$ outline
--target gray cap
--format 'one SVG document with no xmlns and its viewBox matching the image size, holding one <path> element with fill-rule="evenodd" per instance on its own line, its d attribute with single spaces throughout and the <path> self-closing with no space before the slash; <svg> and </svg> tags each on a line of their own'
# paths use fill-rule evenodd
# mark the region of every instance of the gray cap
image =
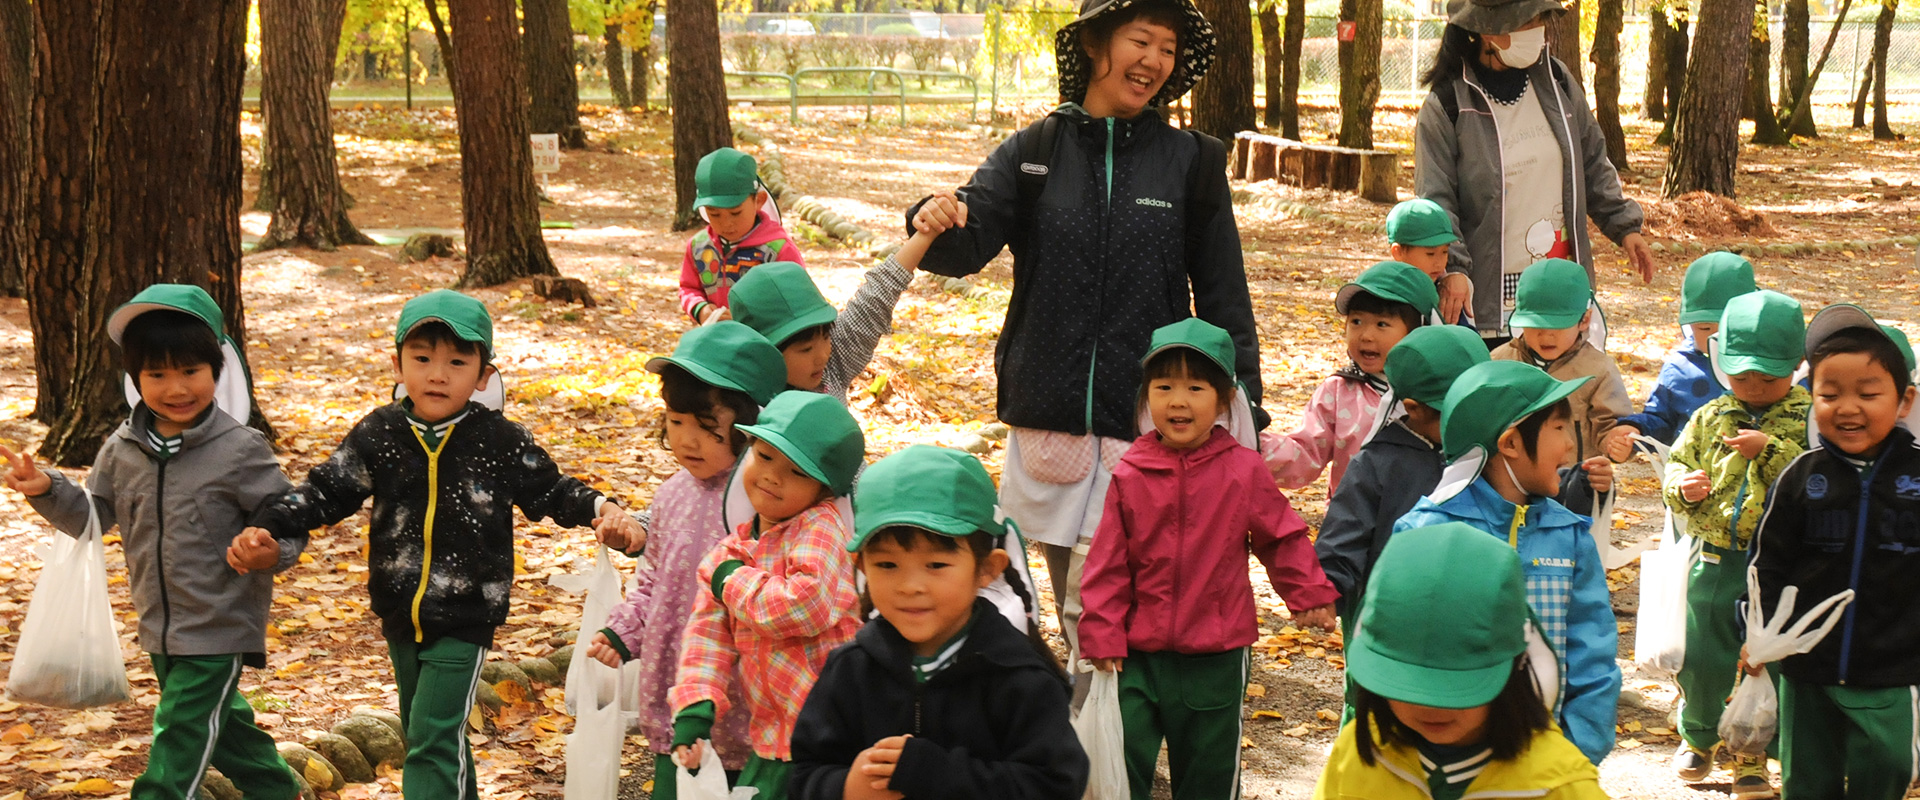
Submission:
<svg viewBox="0 0 1920 800">
<path fill-rule="evenodd" d="M 1448 21 L 1452 24 L 1481 35 L 1504 35 L 1512 32 L 1546 12 L 1563 12 L 1565 7 L 1555 0 L 1451 0 L 1448 5 Z"/>
</svg>

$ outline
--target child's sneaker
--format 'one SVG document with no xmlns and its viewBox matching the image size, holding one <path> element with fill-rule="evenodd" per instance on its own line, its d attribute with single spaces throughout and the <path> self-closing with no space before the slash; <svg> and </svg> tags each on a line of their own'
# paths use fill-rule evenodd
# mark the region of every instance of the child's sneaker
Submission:
<svg viewBox="0 0 1920 800">
<path fill-rule="evenodd" d="M 1736 757 L 1733 762 L 1733 781 L 1730 793 L 1735 800 L 1759 800 L 1776 797 L 1771 785 L 1769 769 L 1765 757 Z"/>
<path fill-rule="evenodd" d="M 1712 756 L 1682 742 L 1673 759 L 1673 769 L 1684 782 L 1695 783 L 1705 781 L 1712 771 Z"/>
</svg>

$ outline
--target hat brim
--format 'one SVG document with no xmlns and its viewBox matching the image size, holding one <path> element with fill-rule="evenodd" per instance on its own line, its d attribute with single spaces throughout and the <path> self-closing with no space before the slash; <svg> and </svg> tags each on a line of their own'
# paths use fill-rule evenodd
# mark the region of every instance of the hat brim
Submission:
<svg viewBox="0 0 1920 800">
<path fill-rule="evenodd" d="M 1440 669 L 1401 661 L 1373 649 L 1370 642 L 1359 636 L 1356 630 L 1356 641 L 1349 646 L 1346 659 L 1347 670 L 1355 682 L 1370 692 L 1390 700 L 1443 709 L 1461 709 L 1478 707 L 1492 702 L 1506 686 L 1514 669 L 1512 657 L 1484 667 L 1459 670 Z"/>
<path fill-rule="evenodd" d="M 1862 308 L 1852 304 L 1837 304 L 1827 306 L 1817 313 L 1807 325 L 1804 352 L 1809 358 L 1819 345 L 1841 331 L 1852 328 L 1867 328 L 1877 335 L 1886 335 L 1880 330 L 1878 321 Z"/>
<path fill-rule="evenodd" d="M 1678 322 L 1682 325 L 1689 325 L 1703 323 L 1718 323 L 1724 314 L 1724 307 L 1713 309 L 1694 309 L 1683 312 L 1679 317 Z"/>
<path fill-rule="evenodd" d="M 1729 377 L 1749 372 L 1759 372 L 1772 377 L 1779 378 L 1791 377 L 1801 363 L 1801 359 L 1788 359 L 1731 355 L 1721 353 L 1716 351 L 1711 355 L 1719 369 Z"/>
<path fill-rule="evenodd" d="M 1190 349 L 1204 356 L 1212 363 L 1219 368 L 1231 379 L 1237 374 L 1232 363 L 1223 363 L 1215 356 L 1201 349 L 1185 343 L 1171 343 L 1151 350 L 1141 358 L 1140 364 L 1144 365 L 1159 354 L 1168 350 L 1178 348 Z"/>
<path fill-rule="evenodd" d="M 783 434 L 767 426 L 753 425 L 737 425 L 736 429 L 767 443 L 783 454 L 811 478 L 827 486 L 837 495 L 845 495 L 845 489 L 832 481 L 818 462 L 795 444 Z"/>
<path fill-rule="evenodd" d="M 863 518 L 856 512 L 856 534 L 846 547 L 847 552 L 857 552 L 873 534 L 881 529 L 892 526 L 909 526 L 952 538 L 962 538 L 983 530 L 980 526 L 954 517 L 925 511 L 902 511 Z"/>
<path fill-rule="evenodd" d="M 1509 319 L 1509 327 L 1523 329 L 1558 330 L 1576 327 L 1585 315 L 1586 309 L 1567 315 L 1551 313 L 1525 312 L 1516 311 Z"/>
<path fill-rule="evenodd" d="M 772 401 L 773 394 L 757 393 L 752 389 L 742 385 L 707 366 L 690 359 L 679 359 L 672 356 L 657 356 L 648 360 L 644 366 L 647 371 L 656 374 L 662 373 L 665 366 L 671 364 L 685 370 L 704 383 L 714 386 L 747 394 L 756 403 L 763 406 Z"/>
<path fill-rule="evenodd" d="M 491 357 L 493 352 L 492 344 L 479 332 L 461 322 L 437 316 L 426 316 L 414 321 L 409 327 L 399 333 L 396 339 L 396 345 L 403 344 L 412 333 L 424 324 L 436 322 L 446 325 L 461 340 L 477 344 Z"/>
<path fill-rule="evenodd" d="M 801 314 L 765 332 L 764 337 L 777 347 L 784 346 L 788 339 L 807 329 L 835 322 L 839 314 L 830 304 Z"/>
<path fill-rule="evenodd" d="M 1451 232 L 1443 232 L 1409 240 L 1393 240 L 1391 244 L 1398 244 L 1403 246 L 1428 247 L 1451 244 L 1459 241 L 1459 237 Z"/>
<path fill-rule="evenodd" d="M 1187 93 L 1212 66 L 1218 41 L 1214 28 L 1191 0 L 1173 0 L 1186 22 L 1186 35 L 1181 38 L 1175 70 L 1147 105 L 1151 108 L 1165 107 Z M 1125 8 L 1143 0 L 1112 0 L 1089 9 L 1062 27 L 1055 35 L 1059 93 L 1063 102 L 1083 102 L 1091 77 L 1091 60 L 1079 45 L 1078 31 L 1088 21 Z"/>
<path fill-rule="evenodd" d="M 111 341 L 117 345 L 121 344 L 125 329 L 135 317 L 150 311 L 163 310 L 185 313 L 200 319 L 199 315 L 191 311 L 170 304 L 141 302 L 143 303 L 127 303 L 115 310 L 108 320 L 107 331 Z M 220 340 L 226 341 L 227 337 L 220 335 Z"/>
<path fill-rule="evenodd" d="M 1456 0 L 1449 7 L 1448 22 L 1472 32 L 1483 35 L 1504 35 L 1512 32 L 1541 14 L 1549 12 L 1565 12 L 1565 7 L 1556 0 L 1524 0 L 1494 7 L 1484 6 L 1469 0 Z"/>
<path fill-rule="evenodd" d="M 731 195 L 713 195 L 696 197 L 692 206 L 695 209 L 710 207 L 728 209 L 740 206 L 753 196 L 753 191 L 745 194 Z"/>
</svg>

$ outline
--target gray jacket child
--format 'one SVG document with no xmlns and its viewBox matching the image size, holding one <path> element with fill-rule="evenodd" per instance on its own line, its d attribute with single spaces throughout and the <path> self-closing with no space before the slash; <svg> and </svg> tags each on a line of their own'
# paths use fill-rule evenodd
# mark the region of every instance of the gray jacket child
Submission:
<svg viewBox="0 0 1920 800">
<path fill-rule="evenodd" d="M 292 488 L 263 437 L 213 406 L 198 424 L 183 432 L 178 452 L 163 458 L 148 436 L 154 415 L 142 403 L 101 446 L 88 482 L 103 531 L 119 525 L 143 651 L 178 657 L 226 654 L 263 654 L 273 576 L 263 571 L 240 575 L 226 561 L 227 548 L 261 506 Z M 88 525 L 87 492 L 56 470 L 47 470 L 53 486 L 46 494 L 28 499 L 33 508 L 57 528 L 73 537 L 83 535 Z M 294 566 L 309 537 L 281 537 L 275 573 Z"/>
</svg>

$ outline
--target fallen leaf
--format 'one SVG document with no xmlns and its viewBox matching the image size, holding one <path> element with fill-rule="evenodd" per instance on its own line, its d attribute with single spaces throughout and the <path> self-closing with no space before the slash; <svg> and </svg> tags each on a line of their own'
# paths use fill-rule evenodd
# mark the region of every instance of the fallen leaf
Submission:
<svg viewBox="0 0 1920 800">
<path fill-rule="evenodd" d="M 1320 720 L 1332 722 L 1337 722 L 1341 716 L 1337 713 L 1326 709 L 1320 709 L 1315 712 L 1316 718 Z"/>
<path fill-rule="evenodd" d="M 1254 698 L 1264 698 L 1267 694 L 1265 686 L 1260 684 L 1249 684 L 1246 688 L 1246 696 Z"/>
<path fill-rule="evenodd" d="M 1283 715 L 1277 711 L 1262 709 L 1264 710 L 1257 710 L 1252 713 L 1251 718 L 1255 720 L 1264 719 L 1274 719 L 1276 720 L 1283 719 Z"/>
<path fill-rule="evenodd" d="M 1283 734 L 1290 737 L 1301 737 L 1310 732 L 1309 726 L 1303 724 L 1293 728 L 1282 731 Z"/>
<path fill-rule="evenodd" d="M 74 785 L 71 790 L 74 793 L 94 795 L 104 795 L 114 793 L 117 789 L 114 783 L 104 778 L 95 777 L 83 780 Z"/>
<path fill-rule="evenodd" d="M 32 738 L 34 730 L 30 724 L 20 723 L 8 728 L 4 733 L 0 733 L 0 744 L 9 745 L 23 744 Z"/>
<path fill-rule="evenodd" d="M 331 786 L 333 777 L 329 769 L 317 760 L 307 760 L 302 775 L 310 785 L 321 787 Z"/>
</svg>

